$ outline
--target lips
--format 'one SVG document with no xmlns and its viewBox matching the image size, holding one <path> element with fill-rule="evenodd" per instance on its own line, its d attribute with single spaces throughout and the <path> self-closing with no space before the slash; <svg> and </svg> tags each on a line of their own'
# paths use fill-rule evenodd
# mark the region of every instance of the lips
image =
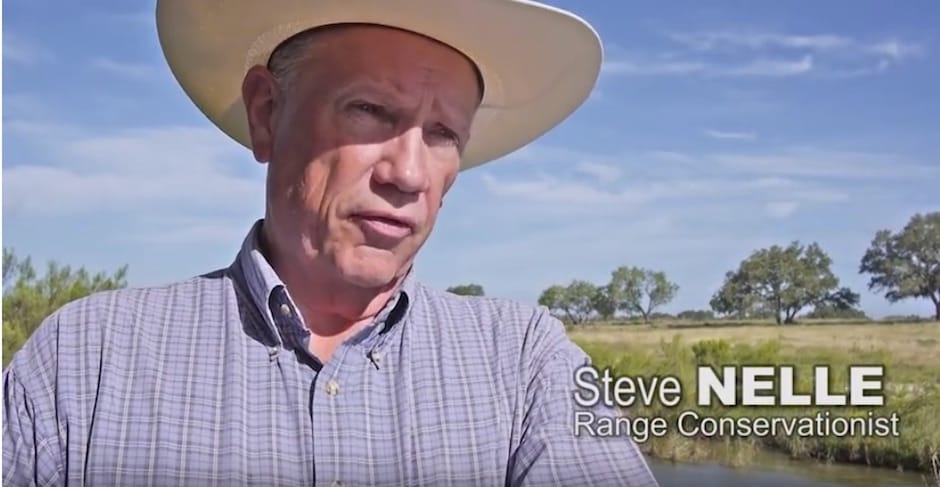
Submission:
<svg viewBox="0 0 940 487">
<path fill-rule="evenodd" d="M 367 220 L 371 220 L 382 223 L 406 228 L 410 230 L 416 226 L 415 222 L 410 218 L 403 215 L 397 215 L 392 213 L 376 212 L 360 212 L 353 215 L 357 218 Z"/>
<path fill-rule="evenodd" d="M 406 217 L 388 213 L 370 212 L 353 214 L 353 218 L 363 231 L 367 238 L 382 246 L 396 243 L 402 239 L 412 234 L 416 225 L 414 221 Z"/>
</svg>

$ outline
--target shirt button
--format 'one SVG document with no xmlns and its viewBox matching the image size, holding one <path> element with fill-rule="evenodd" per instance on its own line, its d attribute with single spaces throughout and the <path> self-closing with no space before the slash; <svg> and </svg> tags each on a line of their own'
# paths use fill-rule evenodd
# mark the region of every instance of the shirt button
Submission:
<svg viewBox="0 0 940 487">
<path fill-rule="evenodd" d="M 331 396 L 335 396 L 338 392 L 339 386 L 338 382 L 332 379 L 326 383 L 325 389 L 327 394 Z"/>
<path fill-rule="evenodd" d="M 291 310 L 289 305 L 285 303 L 280 305 L 280 310 L 281 314 L 286 317 L 290 317 L 291 315 Z"/>
</svg>

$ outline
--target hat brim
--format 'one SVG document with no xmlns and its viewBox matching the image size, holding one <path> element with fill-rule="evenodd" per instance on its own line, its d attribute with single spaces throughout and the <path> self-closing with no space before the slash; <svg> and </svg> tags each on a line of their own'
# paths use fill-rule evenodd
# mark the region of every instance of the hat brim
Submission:
<svg viewBox="0 0 940 487">
<path fill-rule="evenodd" d="M 343 23 L 368 23 L 395 27 L 432 37 L 460 51 L 476 64 L 484 83 L 484 97 L 473 124 L 460 168 L 464 170 L 501 157 L 530 143 L 563 121 L 587 99 L 598 78 L 603 55 L 600 39 L 594 29 L 582 19 L 565 11 L 533 2 L 518 0 L 397 0 L 393 2 L 370 0 L 254 0 L 234 2 L 230 0 L 157 0 L 156 21 L 159 40 L 171 72 L 199 110 L 227 135 L 250 149 L 248 125 L 241 94 L 242 79 L 249 68 L 257 64 L 265 65 L 274 48 L 291 36 L 314 27 Z"/>
</svg>

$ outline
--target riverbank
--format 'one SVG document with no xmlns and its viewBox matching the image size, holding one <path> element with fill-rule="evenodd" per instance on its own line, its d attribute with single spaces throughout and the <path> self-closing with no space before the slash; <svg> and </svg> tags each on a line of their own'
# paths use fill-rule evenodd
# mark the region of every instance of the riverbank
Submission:
<svg viewBox="0 0 940 487">
<path fill-rule="evenodd" d="M 889 469 L 837 463 L 824 463 L 791 459 L 784 454 L 764 450 L 745 468 L 723 466 L 713 462 L 671 462 L 654 458 L 649 459 L 650 466 L 662 486 L 731 487 L 750 487 L 758 485 L 762 487 L 936 487 L 937 483 L 924 474 L 912 472 L 900 472 Z"/>
<path fill-rule="evenodd" d="M 810 325 L 694 326 L 671 328 L 631 325 L 592 325 L 570 328 L 570 336 L 590 354 L 597 367 L 610 369 L 615 376 L 677 376 L 684 386 L 683 402 L 672 408 L 656 404 L 649 407 L 633 407 L 629 416 L 662 417 L 675 425 L 680 414 L 691 410 L 700 416 L 742 418 L 749 421 L 759 417 L 803 418 L 816 416 L 823 408 L 798 406 L 750 408 L 715 405 L 704 407 L 695 405 L 695 369 L 697 365 L 719 366 L 740 364 L 793 365 L 797 373 L 796 392 L 805 393 L 812 389 L 812 366 L 825 364 L 832 366 L 835 375 L 830 379 L 834 391 L 847 385 L 846 371 L 850 364 L 885 364 L 886 405 L 874 408 L 826 407 L 832 417 L 864 417 L 870 412 L 883 418 L 897 412 L 899 433 L 897 437 L 824 436 L 810 437 L 780 433 L 763 437 L 711 438 L 681 436 L 674 427 L 664 437 L 651 437 L 640 446 L 652 457 L 676 461 L 713 461 L 732 466 L 747 466 L 764 450 L 783 452 L 794 459 L 813 459 L 825 462 L 842 462 L 928 473 L 932 470 L 932 458 L 940 452 L 940 342 L 940 324 L 846 324 L 831 323 Z"/>
</svg>

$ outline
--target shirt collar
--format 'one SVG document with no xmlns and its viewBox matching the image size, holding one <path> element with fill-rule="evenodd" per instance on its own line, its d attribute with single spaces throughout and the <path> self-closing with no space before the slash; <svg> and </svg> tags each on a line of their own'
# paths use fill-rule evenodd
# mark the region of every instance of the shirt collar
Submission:
<svg viewBox="0 0 940 487">
<path fill-rule="evenodd" d="M 261 314 L 268 329 L 281 346 L 306 349 L 309 332 L 306 328 L 300 309 L 293 300 L 288 289 L 261 251 L 260 240 L 263 219 L 259 219 L 252 226 L 243 242 L 235 263 L 238 272 L 232 273 L 246 291 L 254 308 Z M 384 334 L 403 321 L 415 296 L 416 280 L 412 267 L 400 284 L 398 290 L 373 320 L 372 325 L 354 337 L 354 341 L 360 341 L 374 335 Z"/>
</svg>

